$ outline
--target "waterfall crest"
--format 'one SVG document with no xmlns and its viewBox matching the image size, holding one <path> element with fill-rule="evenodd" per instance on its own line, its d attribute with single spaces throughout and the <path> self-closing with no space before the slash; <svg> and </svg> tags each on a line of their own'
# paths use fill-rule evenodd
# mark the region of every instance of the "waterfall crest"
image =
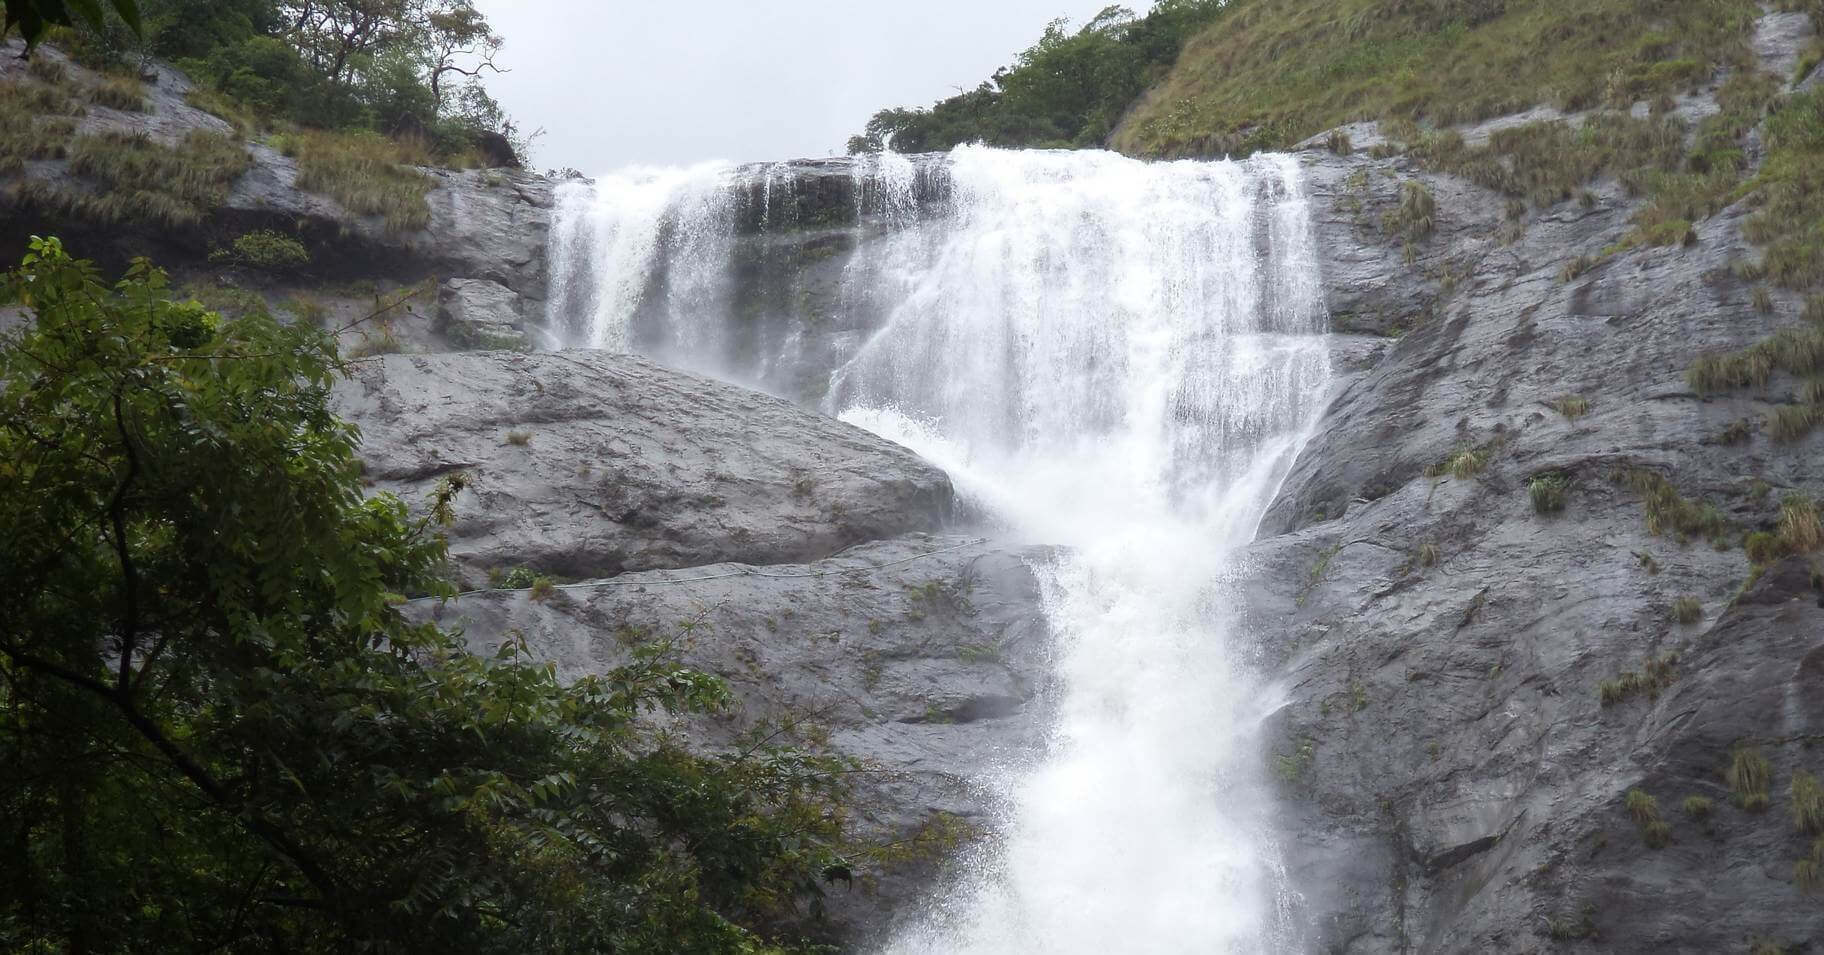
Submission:
<svg viewBox="0 0 1824 955">
<path fill-rule="evenodd" d="M 1248 541 L 1314 421 L 1330 375 L 1314 244 L 1296 163 L 1288 157 L 1148 164 L 1100 152 L 1014 152 L 965 147 L 937 160 L 885 156 L 854 166 L 843 221 L 811 224 L 857 233 L 842 261 L 836 335 L 812 349 L 800 330 L 756 335 L 745 322 L 730 236 L 807 208 L 782 192 L 805 184 L 770 167 L 711 167 L 567 190 L 554 229 L 552 312 L 577 345 L 650 350 L 735 380 L 763 380 L 771 365 L 822 363 L 808 378 L 824 410 L 911 447 L 950 472 L 960 491 L 1013 535 L 1064 547 L 1036 570 L 1057 648 L 1048 706 L 1055 715 L 1046 752 L 987 781 L 1006 809 L 994 835 L 947 890 L 887 945 L 889 953 L 1279 952 L 1297 944 L 1278 867 L 1258 724 L 1271 707 L 1236 619 L 1237 549 Z"/>
</svg>

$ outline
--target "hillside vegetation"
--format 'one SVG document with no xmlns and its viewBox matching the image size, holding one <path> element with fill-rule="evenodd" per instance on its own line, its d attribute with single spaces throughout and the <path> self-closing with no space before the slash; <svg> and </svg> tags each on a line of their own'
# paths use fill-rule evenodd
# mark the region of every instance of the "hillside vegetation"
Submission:
<svg viewBox="0 0 1824 955">
<path fill-rule="evenodd" d="M 1569 111 L 1605 106 L 1623 107 L 1706 84 L 1717 68 L 1739 68 L 1751 62 L 1749 43 L 1759 6 L 1750 0 L 1601 0 L 1573 5 L 1553 0 L 1232 0 L 1228 13 L 1189 41 L 1168 77 L 1138 103 L 1111 141 L 1122 151 L 1144 155 L 1218 154 L 1284 147 L 1330 127 L 1353 121 L 1404 118 L 1439 126 L 1472 122 L 1547 104 Z"/>
<path fill-rule="evenodd" d="M 975 88 L 938 102 L 928 109 L 894 108 L 879 111 L 869 120 L 863 133 L 850 139 L 848 147 L 852 153 L 881 151 L 884 147 L 903 152 L 937 151 L 972 141 L 1007 147 L 1091 147 L 1101 145 L 1137 96 L 1163 77 L 1187 39 L 1220 15 L 1226 7 L 1220 0 L 1161 0 L 1144 17 L 1123 6 L 1108 6 L 1079 30 L 1071 31 L 1063 18 L 1049 23 L 1039 41 Z"/>
</svg>

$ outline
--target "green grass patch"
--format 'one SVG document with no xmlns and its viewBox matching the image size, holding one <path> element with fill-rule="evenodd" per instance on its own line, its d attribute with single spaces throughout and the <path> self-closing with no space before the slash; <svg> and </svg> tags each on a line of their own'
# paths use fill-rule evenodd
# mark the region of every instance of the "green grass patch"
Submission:
<svg viewBox="0 0 1824 955">
<path fill-rule="evenodd" d="M 1673 535 L 1683 540 L 1693 537 L 1709 538 L 1720 547 L 1725 546 L 1729 526 L 1727 520 L 1716 507 L 1707 502 L 1689 500 L 1683 497 L 1669 480 L 1659 473 L 1643 468 L 1629 468 L 1619 475 L 1620 482 L 1643 497 L 1648 531 L 1652 536 Z"/>
<path fill-rule="evenodd" d="M 1579 395 L 1564 395 L 1552 399 L 1547 402 L 1548 406 L 1568 420 L 1575 420 L 1587 414 L 1590 406 L 1587 399 Z"/>
<path fill-rule="evenodd" d="M 382 216 L 389 231 L 415 231 L 429 225 L 430 213 L 426 197 L 433 185 L 430 179 L 410 165 L 428 165 L 433 158 L 410 144 L 371 133 L 302 130 L 273 137 L 274 143 L 284 154 L 299 161 L 298 188 L 331 196 L 352 214 Z"/>
<path fill-rule="evenodd" d="M 1598 694 L 1601 705 L 1605 708 L 1621 704 L 1636 696 L 1645 696 L 1651 700 L 1657 700 L 1660 693 L 1676 681 L 1678 657 L 1677 652 L 1669 652 L 1658 657 L 1648 658 L 1644 663 L 1643 671 L 1625 671 L 1612 679 L 1601 681 L 1598 686 Z"/>
<path fill-rule="evenodd" d="M 84 95 L 88 102 L 94 105 L 127 112 L 148 112 L 148 105 L 143 94 L 143 87 L 138 79 L 120 76 L 104 76 L 96 82 L 87 86 Z"/>
<path fill-rule="evenodd" d="M 1529 497 L 1534 511 L 1539 514 L 1555 514 L 1563 511 L 1570 482 L 1565 475 L 1554 472 L 1535 476 L 1529 481 L 1528 488 Z"/>
<path fill-rule="evenodd" d="M 1625 796 L 1625 808 L 1640 829 L 1645 844 L 1651 849 L 1661 849 L 1671 841 L 1671 828 L 1660 816 L 1656 798 L 1639 789 L 1630 789 Z"/>
<path fill-rule="evenodd" d="M 1675 621 L 1683 626 L 1695 623 L 1701 620 L 1703 616 L 1702 603 L 1695 597 L 1686 595 L 1678 598 L 1674 601 L 1672 608 L 1672 615 Z"/>
<path fill-rule="evenodd" d="M 1487 446 L 1480 447 L 1461 447 L 1444 459 L 1428 467 L 1425 472 L 1426 476 L 1435 478 L 1448 475 L 1463 480 L 1473 478 L 1485 469 L 1491 452 Z"/>
<path fill-rule="evenodd" d="M 1429 188 L 1417 181 L 1408 181 L 1402 184 L 1400 201 L 1397 207 L 1383 215 L 1382 227 L 1385 234 L 1402 237 L 1408 242 L 1417 242 L 1429 237 L 1435 229 L 1435 199 Z"/>
<path fill-rule="evenodd" d="M 1756 812 L 1765 810 L 1768 806 L 1771 781 L 1771 765 L 1756 747 L 1739 747 L 1731 753 L 1731 762 L 1725 773 L 1725 778 L 1739 807 L 1747 811 Z"/>
<path fill-rule="evenodd" d="M 1809 835 L 1824 835 L 1824 788 L 1809 771 L 1798 770 L 1793 773 L 1789 791 L 1794 824 L 1799 831 Z"/>
<path fill-rule="evenodd" d="M 1700 355 L 1687 370 L 1687 382 L 1694 391 L 1704 395 L 1735 389 L 1765 386 L 1776 370 L 1804 378 L 1824 372 L 1824 325 L 1782 328 L 1767 339 L 1739 351 Z"/>
<path fill-rule="evenodd" d="M 236 237 L 228 247 L 213 249 L 207 257 L 211 263 L 238 265 L 274 272 L 291 272 L 309 264 L 311 257 L 307 248 L 295 238 L 270 230 L 256 230 Z"/>
<path fill-rule="evenodd" d="M 1186 44 L 1168 76 L 1137 104 L 1112 141 L 1123 151 L 1147 155 L 1212 154 L 1281 148 L 1332 127 L 1363 119 L 1411 118 L 1445 126 L 1515 113 L 1544 103 L 1570 111 L 1651 101 L 1704 84 L 1718 66 L 1747 67 L 1754 61 L 1748 44 L 1759 9 L 1751 0 L 1602 0 L 1572 5 L 1553 0 L 1231 0 L 1228 11 Z"/>
<path fill-rule="evenodd" d="M 1742 188 L 1753 191 L 1758 211 L 1743 223 L 1743 234 L 1749 240 L 1767 247 L 1763 263 L 1767 278 L 1786 288 L 1806 290 L 1824 286 L 1824 87 L 1787 97 L 1767 118 L 1763 131 L 1768 154 L 1757 175 Z"/>
<path fill-rule="evenodd" d="M 230 188 L 252 163 L 240 141 L 216 134 L 193 130 L 177 147 L 166 146 L 145 136 L 111 131 L 73 139 L 68 150 L 71 171 L 97 184 L 94 193 L 63 190 L 40 181 L 28 180 L 20 189 L 27 199 L 55 212 L 104 224 L 136 222 L 170 226 L 195 225 L 225 201 Z"/>
</svg>

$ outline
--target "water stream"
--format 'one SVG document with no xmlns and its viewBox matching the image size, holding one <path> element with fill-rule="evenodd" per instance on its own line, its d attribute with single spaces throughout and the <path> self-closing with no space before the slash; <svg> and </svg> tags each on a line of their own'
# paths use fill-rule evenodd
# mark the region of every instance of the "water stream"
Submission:
<svg viewBox="0 0 1824 955">
<path fill-rule="evenodd" d="M 1055 640 L 1055 722 L 1044 754 L 989 781 L 1007 809 L 997 836 L 887 948 L 890 953 L 1278 952 L 1297 947 L 1290 889 L 1280 874 L 1258 725 L 1272 706 L 1236 617 L 1237 549 L 1248 541 L 1313 422 L 1330 375 L 1315 251 L 1296 163 L 1288 157 L 1150 164 L 1096 152 L 1014 152 L 965 147 L 938 159 L 883 158 L 854 165 L 854 218 L 831 224 L 856 234 L 844 247 L 830 328 L 753 334 L 735 247 L 802 221 L 773 221 L 807 208 L 791 192 L 813 183 L 774 166 L 629 173 L 563 190 L 553 236 L 552 313 L 574 345 L 661 351 L 732 379 L 765 383 L 781 364 L 819 362 L 811 395 L 825 411 L 911 447 L 950 472 L 961 492 L 1013 536 L 1065 546 L 1036 570 Z M 742 335 L 739 360 L 722 344 Z"/>
</svg>

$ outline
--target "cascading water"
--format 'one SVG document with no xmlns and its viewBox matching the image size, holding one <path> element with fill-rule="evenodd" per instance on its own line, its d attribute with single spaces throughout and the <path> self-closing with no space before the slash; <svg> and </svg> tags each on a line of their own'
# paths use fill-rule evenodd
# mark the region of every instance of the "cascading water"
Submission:
<svg viewBox="0 0 1824 955">
<path fill-rule="evenodd" d="M 1272 707 L 1235 619 L 1236 549 L 1248 541 L 1311 424 L 1330 375 L 1314 250 L 1295 162 L 1282 156 L 1240 162 L 1146 164 L 1105 153 L 1011 152 L 963 147 L 927 171 L 903 157 L 884 157 L 863 171 L 853 197 L 872 229 L 844 264 L 842 307 L 877 312 L 873 326 L 830 353 L 824 409 L 915 449 L 948 470 L 962 492 L 1019 537 L 1065 546 L 1036 570 L 1056 643 L 1053 731 L 1045 753 L 991 781 L 1007 809 L 999 834 L 969 865 L 967 877 L 887 947 L 890 953 L 1272 952 L 1297 946 L 1272 835 L 1257 724 Z M 618 195 L 631 181 L 566 194 L 555 242 L 553 305 L 598 348 L 623 344 L 638 295 L 666 297 L 661 320 L 698 337 L 739 319 L 714 235 L 727 236 L 736 199 L 704 203 L 693 196 L 752 194 L 757 177 L 770 210 L 774 172 L 720 169 L 678 174 L 629 202 Z M 941 189 L 920 188 L 920 176 L 941 177 Z"/>
</svg>

